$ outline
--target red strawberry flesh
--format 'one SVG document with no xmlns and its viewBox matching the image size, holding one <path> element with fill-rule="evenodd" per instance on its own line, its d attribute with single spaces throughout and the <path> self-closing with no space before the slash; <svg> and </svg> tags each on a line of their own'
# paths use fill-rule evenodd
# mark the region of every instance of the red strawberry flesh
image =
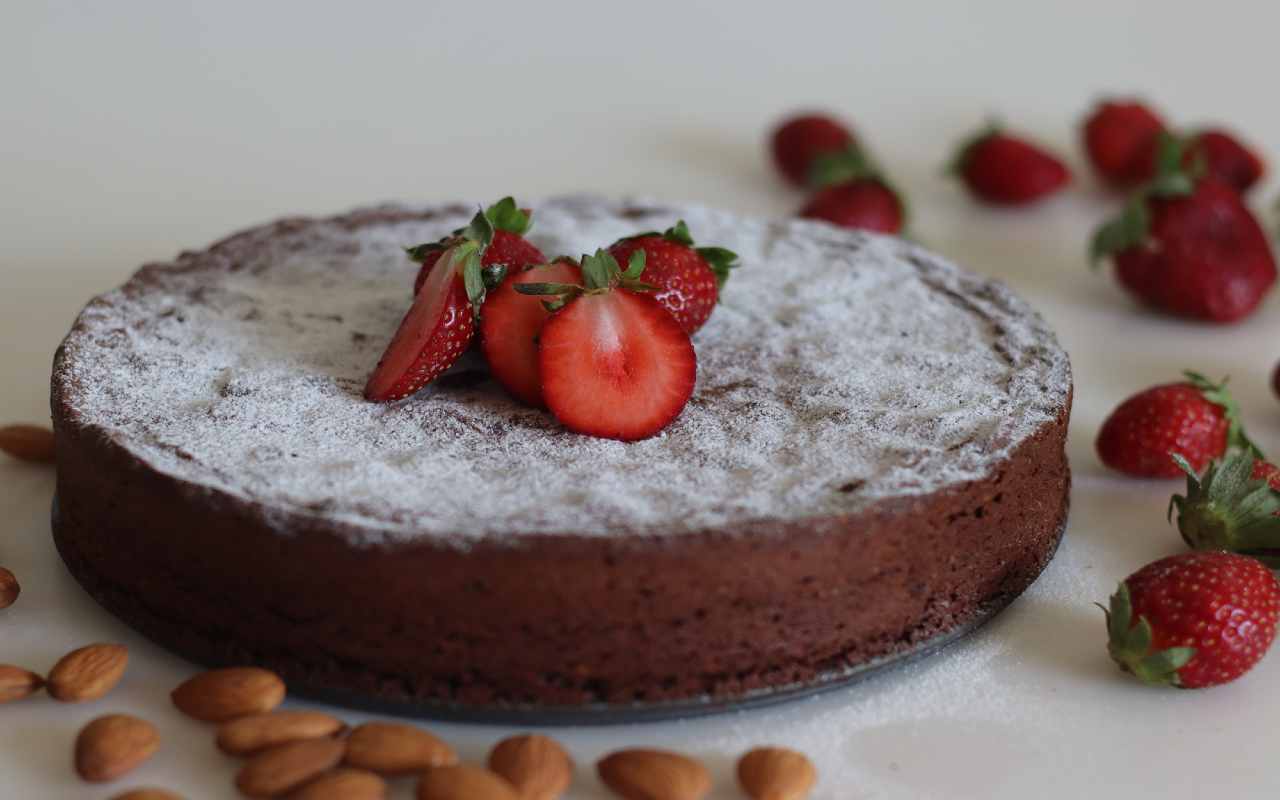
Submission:
<svg viewBox="0 0 1280 800">
<path fill-rule="evenodd" d="M 579 296 L 553 315 L 543 327 L 538 351 L 543 395 L 553 414 L 570 430 L 594 436 L 630 441 L 646 438 L 662 430 L 679 415 L 692 393 L 696 378 L 696 356 L 686 333 L 666 309 L 653 298 L 623 288 Z"/>
<path fill-rule="evenodd" d="M 365 392 L 366 399 L 382 402 L 399 400 L 417 391 L 451 366 L 465 350 L 474 332 L 474 320 L 462 280 L 451 265 L 452 253 L 447 250 L 435 263 L 451 266 L 431 270 L 367 384 Z"/>
<path fill-rule="evenodd" d="M 511 273 L 498 288 L 489 294 L 483 308 L 480 331 L 482 348 L 494 377 L 506 390 L 519 400 L 531 406 L 541 407 L 545 405 L 541 392 L 538 362 L 538 341 L 544 324 L 551 313 L 544 308 L 544 298 L 518 293 L 514 286 L 527 283 L 582 284 L 582 275 L 577 265 L 568 261 L 557 261 L 552 264 L 537 266 L 527 270 Z"/>
</svg>

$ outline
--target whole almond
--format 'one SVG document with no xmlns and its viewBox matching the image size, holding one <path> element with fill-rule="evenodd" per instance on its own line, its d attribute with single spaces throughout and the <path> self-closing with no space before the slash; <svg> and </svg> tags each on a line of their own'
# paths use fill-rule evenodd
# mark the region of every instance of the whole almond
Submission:
<svg viewBox="0 0 1280 800">
<path fill-rule="evenodd" d="M 75 769 L 82 779 L 91 782 L 106 782 L 125 775 L 151 757 L 160 745 L 159 735 L 155 727 L 147 721 L 126 714 L 111 714 L 93 720 L 83 728 L 76 739 L 74 758 Z"/>
<path fill-rule="evenodd" d="M 424 773 L 418 785 L 417 800 L 523 800 L 516 789 L 500 776 L 483 768 L 467 765 L 456 765 L 431 769 Z"/>
<path fill-rule="evenodd" d="M 237 667 L 207 671 L 184 682 L 171 693 L 171 700 L 177 708 L 190 717 L 207 722 L 223 722 L 252 714 L 264 713 L 275 709 L 284 699 L 286 692 L 285 684 L 276 674 L 265 669 L 250 667 Z"/>
<path fill-rule="evenodd" d="M 288 796 L 290 800 L 383 800 L 387 792 L 387 784 L 381 777 L 368 771 L 346 768 L 339 768 L 320 776 Z"/>
<path fill-rule="evenodd" d="M 711 781 L 709 773 L 700 762 L 677 753 L 650 749 L 628 749 L 608 755 L 597 764 L 597 771 L 602 781 L 617 794 L 627 800 L 700 800 L 710 791 Z"/>
<path fill-rule="evenodd" d="M 546 736 L 531 734 L 511 737 L 500 741 L 489 754 L 488 763 L 489 769 L 507 780 L 519 790 L 522 800 L 557 800 L 571 784 L 573 767 L 570 757 L 560 744 Z"/>
<path fill-rule="evenodd" d="M 300 787 L 333 768 L 341 761 L 344 750 L 344 743 L 338 739 L 322 738 L 289 743 L 260 753 L 245 764 L 237 775 L 236 786 L 245 795 L 255 798 L 270 798 L 284 795 Z"/>
<path fill-rule="evenodd" d="M 0 704 L 17 700 L 27 697 L 41 689 L 45 683 L 44 679 L 37 674 L 23 668 L 11 665 L 0 665 Z"/>
<path fill-rule="evenodd" d="M 222 723 L 217 730 L 216 743 L 220 750 L 229 755 L 242 756 L 251 755 L 285 743 L 334 735 L 344 728 L 342 721 L 328 714 L 310 711 L 276 711 L 241 717 Z"/>
<path fill-rule="evenodd" d="M 16 601 L 20 593 L 21 589 L 20 585 L 13 573 L 8 568 L 0 567 L 0 609 L 8 608 Z"/>
<path fill-rule="evenodd" d="M 737 776 L 743 791 L 754 800 L 803 800 L 807 798 L 817 779 L 816 769 L 810 760 L 800 752 L 778 747 L 761 747 L 749 751 L 737 763 Z"/>
<path fill-rule="evenodd" d="M 127 647 L 119 644 L 99 643 L 79 648 L 62 657 L 49 672 L 47 680 L 47 692 L 57 700 L 64 702 L 84 702 L 98 699 L 104 696 L 116 686 L 124 675 L 129 659 Z"/>
<path fill-rule="evenodd" d="M 30 425 L 10 425 L 0 427 L 0 450 L 19 460 L 38 463 L 55 463 L 55 434 L 48 428 Z"/>
<path fill-rule="evenodd" d="M 380 722 L 371 722 L 356 727 L 348 737 L 345 763 L 351 766 L 391 776 L 411 774 L 432 768 L 456 764 L 458 760 L 455 752 L 448 744 L 424 730 L 407 724 Z"/>
<path fill-rule="evenodd" d="M 166 790 L 155 788 L 141 788 L 127 791 L 121 794 L 115 796 L 110 800 L 183 800 L 182 796 Z"/>
</svg>

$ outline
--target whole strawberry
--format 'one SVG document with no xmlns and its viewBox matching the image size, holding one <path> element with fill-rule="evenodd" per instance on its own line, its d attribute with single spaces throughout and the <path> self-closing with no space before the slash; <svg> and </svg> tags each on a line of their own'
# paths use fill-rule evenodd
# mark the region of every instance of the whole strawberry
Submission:
<svg viewBox="0 0 1280 800">
<path fill-rule="evenodd" d="M 853 144 L 855 138 L 845 125 L 829 115 L 820 113 L 807 113 L 790 117 L 776 128 L 770 138 L 771 151 L 777 167 L 790 182 L 798 186 L 806 185 L 815 159 L 823 154 L 842 150 Z"/>
<path fill-rule="evenodd" d="M 960 177 L 973 195 L 979 199 L 992 204 L 1014 206 L 1031 204 L 1058 191 L 1070 182 L 1070 172 L 1063 162 L 1043 149 L 1022 139 L 1005 133 L 995 126 L 990 126 L 963 144 L 950 166 L 950 171 Z"/>
<path fill-rule="evenodd" d="M 1220 323 L 1230 323 L 1246 317 L 1256 309 L 1276 280 L 1276 266 L 1267 236 L 1233 187 L 1184 169 L 1182 143 L 1167 137 L 1162 147 L 1161 164 L 1156 178 L 1134 196 L 1119 217 L 1099 228 L 1092 241 L 1091 257 L 1095 266 L 1103 257 L 1112 257 L 1120 283 L 1143 302 L 1169 314 Z"/>
<path fill-rule="evenodd" d="M 649 232 L 622 239 L 612 245 L 608 251 L 618 263 L 628 263 L 636 252 L 645 252 L 645 267 L 639 281 L 656 289 L 652 297 L 672 314 L 688 334 L 692 334 L 704 325 L 717 303 L 720 290 L 737 264 L 737 255 L 721 247 L 696 247 L 686 224 L 682 220 L 663 233 Z"/>
<path fill-rule="evenodd" d="M 1213 462 L 1200 476 L 1185 459 L 1175 455 L 1174 459 L 1187 475 L 1187 494 L 1172 496 L 1169 508 L 1170 517 L 1176 512 L 1179 531 L 1187 545 L 1198 550 L 1228 550 L 1257 558 L 1273 568 L 1280 568 L 1280 469 L 1254 451 L 1238 451 L 1230 454 L 1220 462 Z"/>
<path fill-rule="evenodd" d="M 1165 123 L 1148 107 L 1137 99 L 1104 101 L 1092 111 L 1083 126 L 1083 136 L 1086 150 L 1093 167 L 1106 182 L 1115 187 L 1130 188 L 1150 178 L 1148 152 L 1165 128 Z"/>
<path fill-rule="evenodd" d="M 1096 440 L 1096 449 L 1102 462 L 1113 469 L 1136 477 L 1175 478 L 1183 473 L 1171 456 L 1178 453 L 1198 472 L 1232 447 L 1257 451 L 1243 430 L 1238 407 L 1226 387 L 1226 381 L 1214 383 L 1198 373 L 1189 371 L 1184 373 L 1186 381 L 1155 386 L 1130 397 L 1114 410 L 1103 423 Z"/>
<path fill-rule="evenodd" d="M 842 150 L 822 155 L 816 159 L 810 172 L 810 184 L 818 189 L 797 214 L 803 218 L 824 220 L 841 227 L 887 233 L 898 233 L 903 228 L 906 215 L 906 205 L 898 191 L 890 184 L 881 171 L 856 144 Z"/>
<path fill-rule="evenodd" d="M 1219 551 L 1185 553 L 1161 559 L 1139 570 L 1120 584 L 1107 609 L 1108 648 L 1111 658 L 1124 670 L 1148 685 L 1169 685 L 1181 688 L 1201 688 L 1231 682 L 1250 670 L 1266 653 L 1274 639 L 1280 606 L 1280 585 L 1269 569 L 1254 558 Z"/>
<path fill-rule="evenodd" d="M 532 225 L 530 212 L 519 208 L 512 197 L 506 197 L 489 207 L 484 213 L 493 230 L 492 236 L 481 257 L 481 267 L 503 266 L 512 272 L 546 262 L 546 258 L 538 248 L 527 241 L 524 237 Z M 422 263 L 415 281 L 414 292 L 415 297 L 433 268 L 440 253 L 452 244 L 456 244 L 461 232 L 438 242 L 421 245 L 410 250 L 411 256 Z"/>
<path fill-rule="evenodd" d="M 1182 164 L 1185 169 L 1200 169 L 1206 177 L 1213 178 L 1243 193 L 1253 187 L 1265 174 L 1266 168 L 1261 158 L 1232 134 L 1220 129 L 1205 129 L 1185 137 L 1182 141 L 1184 149 Z M 1147 147 L 1142 160 L 1143 179 L 1150 179 L 1158 173 L 1160 137 L 1156 137 Z"/>
</svg>

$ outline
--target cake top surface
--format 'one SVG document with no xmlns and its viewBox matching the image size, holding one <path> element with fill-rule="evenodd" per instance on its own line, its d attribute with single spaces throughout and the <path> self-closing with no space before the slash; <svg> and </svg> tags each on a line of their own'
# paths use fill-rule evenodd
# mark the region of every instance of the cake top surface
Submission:
<svg viewBox="0 0 1280 800">
<path fill-rule="evenodd" d="M 240 234 L 209 249 L 141 270 L 126 286 L 91 301 L 63 346 L 55 371 L 55 388 L 76 422 L 109 436 L 150 467 L 200 487 L 260 503 L 285 531 L 299 516 L 332 519 L 360 544 L 388 543 L 431 537 L 464 545 L 485 537 L 663 535 L 748 527 L 754 522 L 851 514 L 885 498 L 923 494 L 988 476 L 1015 447 L 1061 413 L 1071 393 L 1069 360 L 1040 316 L 1002 285 L 976 276 L 906 242 L 803 221 L 765 221 L 699 207 L 569 197 L 534 205 L 532 239 L 547 255 L 588 253 L 623 236 L 686 221 L 699 243 L 732 248 L 741 259 L 709 323 L 694 336 L 699 371 L 694 396 L 673 425 L 651 439 L 627 444 L 568 433 L 548 414 L 510 401 L 472 356 L 416 396 L 389 406 L 363 401 L 363 384 L 410 303 L 415 266 L 402 247 L 436 239 L 467 223 L 475 205 L 416 210 L 390 205 L 329 219 L 287 220 Z"/>
</svg>

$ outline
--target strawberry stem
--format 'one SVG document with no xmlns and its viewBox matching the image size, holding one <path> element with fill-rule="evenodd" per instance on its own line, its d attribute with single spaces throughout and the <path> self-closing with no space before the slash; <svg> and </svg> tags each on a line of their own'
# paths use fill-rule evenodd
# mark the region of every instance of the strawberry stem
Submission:
<svg viewBox="0 0 1280 800">
<path fill-rule="evenodd" d="M 1143 682 L 1152 685 L 1164 685 L 1179 686 L 1180 682 L 1177 671 L 1191 661 L 1195 654 L 1195 648 L 1177 647 L 1152 652 L 1154 633 L 1149 621 L 1144 617 L 1139 617 L 1135 625 L 1132 618 L 1132 605 L 1130 592 L 1127 583 L 1122 582 L 1110 599 L 1110 608 L 1104 610 L 1109 638 L 1108 651 L 1112 658 L 1124 671 L 1129 672 Z"/>
</svg>

